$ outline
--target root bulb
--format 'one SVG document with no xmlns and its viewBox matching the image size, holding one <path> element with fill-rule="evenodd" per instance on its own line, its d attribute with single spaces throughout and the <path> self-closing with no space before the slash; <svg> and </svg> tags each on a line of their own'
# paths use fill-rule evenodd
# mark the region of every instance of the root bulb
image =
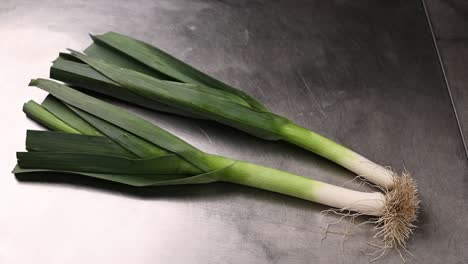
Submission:
<svg viewBox="0 0 468 264">
<path fill-rule="evenodd" d="M 407 241 L 413 233 L 418 214 L 420 199 L 419 201 L 416 183 L 407 171 L 400 176 L 394 176 L 394 183 L 391 190 L 384 189 L 379 186 L 375 186 L 384 192 L 382 206 L 374 208 L 375 216 L 368 220 L 357 225 L 356 228 L 362 225 L 371 224 L 375 226 L 371 230 L 375 232 L 374 238 L 383 242 L 383 245 L 374 245 L 379 249 L 371 255 L 376 256 L 371 262 L 381 258 L 388 249 L 394 249 L 398 251 L 403 259 L 400 249 L 411 254 L 406 248 Z M 363 212 L 357 209 L 357 213 L 352 213 L 352 210 L 356 212 L 356 208 L 361 208 L 353 204 L 349 204 L 345 207 L 325 210 L 321 212 L 326 214 L 331 212 L 340 216 L 337 222 L 327 224 L 325 230 L 325 235 L 330 232 L 328 228 L 331 225 L 337 224 L 345 218 L 349 218 L 353 223 L 356 216 L 369 214 L 367 212 Z M 355 201 L 355 203 L 359 203 L 363 201 Z"/>
<path fill-rule="evenodd" d="M 412 177 L 406 171 L 400 176 L 394 176 L 394 187 L 385 194 L 386 199 L 384 208 L 380 217 L 372 220 L 376 225 L 373 229 L 376 231 L 375 238 L 379 238 L 383 240 L 385 248 L 401 248 L 406 249 L 406 245 L 408 238 L 412 235 L 417 217 L 420 202 L 418 195 L 416 184 Z"/>
</svg>

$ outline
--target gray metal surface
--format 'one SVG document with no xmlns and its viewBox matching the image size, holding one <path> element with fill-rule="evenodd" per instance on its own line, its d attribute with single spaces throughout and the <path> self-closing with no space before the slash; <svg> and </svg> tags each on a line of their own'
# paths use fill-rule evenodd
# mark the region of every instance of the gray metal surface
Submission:
<svg viewBox="0 0 468 264">
<path fill-rule="evenodd" d="M 434 32 L 438 40 L 458 40 L 468 37 L 468 3 L 463 0 L 424 0 L 430 12 L 430 17 L 433 22 Z"/>
<path fill-rule="evenodd" d="M 269 192 L 228 184 L 137 189 L 95 180 L 67 176 L 47 177 L 38 182 L 19 181 L 10 173 L 15 161 L 15 151 L 24 149 L 25 129 L 38 127 L 25 118 L 21 111 L 22 103 L 32 98 L 39 100 L 45 96 L 40 90 L 26 87 L 29 78 L 48 76 L 48 67 L 59 51 L 68 48 L 82 49 L 90 42 L 86 34 L 117 30 L 155 44 L 182 59 L 230 83 L 241 87 L 257 97 L 276 112 L 347 145 L 379 163 L 412 172 L 418 183 L 422 201 L 418 228 L 408 244 L 414 257 L 406 255 L 408 263 L 464 263 L 468 262 L 467 199 L 467 164 L 457 126 L 420 1 L 182 1 L 110 1 L 2 1 L 0 8 L 0 57 L 2 132 L 0 192 L 0 263 L 317 263 L 367 263 L 371 258 L 366 253 L 375 251 L 365 242 L 374 242 L 368 227 L 361 227 L 346 237 L 330 234 L 323 242 L 321 224 L 338 220 L 333 215 L 323 220 L 320 213 L 325 207 Z M 210 122 L 200 122 L 130 107 L 205 151 L 271 166 L 339 185 L 353 178 L 352 174 L 312 154 L 281 142 L 266 142 Z M 402 263 L 397 252 L 390 252 L 381 263 Z M 351 183 L 347 187 L 363 190 L 370 190 Z M 344 222 L 333 228 L 344 230 L 348 224 Z"/>
<path fill-rule="evenodd" d="M 453 106 L 457 114 L 461 133 L 464 138 L 465 148 L 468 156 L 468 80 L 466 72 L 468 64 L 468 2 L 461 0 L 426 0 L 427 8 L 429 12 L 435 38 L 440 54 L 442 64 L 444 68 L 449 90 L 452 96 Z"/>
</svg>

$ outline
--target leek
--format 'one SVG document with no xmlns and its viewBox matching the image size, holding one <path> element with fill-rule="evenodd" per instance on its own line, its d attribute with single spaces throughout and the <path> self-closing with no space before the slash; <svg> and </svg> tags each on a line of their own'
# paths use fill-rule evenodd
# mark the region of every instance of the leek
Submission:
<svg viewBox="0 0 468 264">
<path fill-rule="evenodd" d="M 92 36 L 94 43 L 85 50 L 85 55 L 71 50 L 71 54 L 62 54 L 51 67 L 51 77 L 78 87 L 101 93 L 134 103 L 141 106 L 178 114 L 216 121 L 268 140 L 284 140 L 322 156 L 354 172 L 358 175 L 387 190 L 391 190 L 401 178 L 394 172 L 329 139 L 270 112 L 259 102 L 244 92 L 228 85 L 205 74 L 151 45 L 114 32 L 110 32 L 99 36 Z"/>
<path fill-rule="evenodd" d="M 368 193 L 351 190 L 271 168 L 206 153 L 159 127 L 132 113 L 82 93 L 69 87 L 47 80 L 40 79 L 31 81 L 31 85 L 36 86 L 50 93 L 55 98 L 53 102 L 60 102 L 64 107 L 49 108 L 48 118 L 36 118 L 38 122 L 56 131 L 71 130 L 65 126 L 49 126 L 48 123 L 82 124 L 86 122 L 99 131 L 100 135 L 85 135 L 83 131 L 73 137 L 78 143 L 63 145 L 63 132 L 29 132 L 27 141 L 33 152 L 18 152 L 18 164 L 13 173 L 62 172 L 93 177 L 138 186 L 181 184 L 196 184 L 223 181 L 267 190 L 338 208 L 376 217 L 374 222 L 378 231 L 376 235 L 382 238 L 386 247 L 405 247 L 407 238 L 411 235 L 418 208 L 417 193 L 400 192 L 405 188 L 413 188 L 412 181 L 397 181 L 401 186 L 385 193 L 377 192 Z M 129 157 L 127 152 L 123 153 L 120 146 L 134 153 L 129 144 L 122 135 L 126 135 L 149 143 L 138 147 L 150 149 L 155 148 L 162 149 L 166 153 L 153 157 Z M 27 116 L 36 117 L 35 112 L 44 112 L 38 104 L 36 108 L 24 107 Z M 90 147 L 79 143 L 87 141 L 94 136 L 95 147 Z M 59 115 L 54 111 L 65 111 L 71 113 Z M 116 147 L 116 152 L 107 152 Z M 80 122 L 73 120 L 82 118 Z"/>
</svg>

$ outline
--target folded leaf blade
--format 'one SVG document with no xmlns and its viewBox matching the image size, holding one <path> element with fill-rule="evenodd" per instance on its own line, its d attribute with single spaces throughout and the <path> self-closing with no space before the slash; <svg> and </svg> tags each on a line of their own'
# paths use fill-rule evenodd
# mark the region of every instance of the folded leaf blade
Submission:
<svg viewBox="0 0 468 264">
<path fill-rule="evenodd" d="M 177 80 L 188 83 L 201 85 L 228 92 L 243 99 L 251 106 L 259 110 L 267 110 L 262 104 L 246 93 L 238 89 L 232 87 L 200 71 L 165 52 L 153 46 L 138 40 L 113 32 L 109 32 L 98 36 L 92 36 L 94 42 L 99 45 L 111 48 L 138 61 L 143 64 Z"/>
<path fill-rule="evenodd" d="M 79 61 L 79 60 L 68 54 L 61 54 L 60 57 L 55 60 L 50 70 L 50 77 L 57 80 L 61 81 L 83 90 L 87 90 L 112 97 L 154 110 L 195 118 L 202 118 L 191 113 L 182 111 L 173 107 L 146 98 L 136 94 L 121 86 L 86 64 L 70 60 L 70 57 Z"/>
<path fill-rule="evenodd" d="M 48 95 L 41 105 L 43 107 L 63 121 L 72 127 L 77 130 L 82 134 L 89 135 L 94 135 L 98 136 L 103 135 L 98 130 L 82 119 L 78 116 L 59 100 L 50 95 Z"/>
<path fill-rule="evenodd" d="M 67 175 L 69 174 L 90 177 L 119 183 L 137 187 L 154 186 L 176 185 L 187 184 L 203 184 L 218 181 L 217 176 L 217 172 L 213 173 L 209 173 L 192 176 L 188 175 L 147 175 L 141 174 L 137 175 L 119 174 L 112 174 L 92 173 L 62 170 L 44 169 L 24 169 L 16 166 L 13 172 L 16 175 L 33 176 L 37 176 L 45 173 L 50 174 L 63 174 Z"/>
<path fill-rule="evenodd" d="M 132 159 L 116 156 L 86 153 L 54 152 L 17 152 L 18 165 L 22 168 L 28 169 L 53 169 L 71 171 L 98 173 L 125 174 L 196 174 L 201 172 L 195 169 L 191 164 L 180 158 L 177 155 L 171 154 L 154 158 L 142 159 Z"/>
<path fill-rule="evenodd" d="M 121 146 L 142 158 L 146 158 L 157 157 L 169 154 L 169 152 L 133 134 L 110 123 L 105 121 L 77 108 L 70 106 L 70 108 L 78 114 L 82 118 L 93 125 L 108 137 Z"/>
<path fill-rule="evenodd" d="M 167 104 L 186 112 L 192 112 L 205 118 L 217 121 L 266 139 L 276 140 L 281 138 L 278 131 L 282 125 L 289 122 L 284 118 L 265 111 L 260 111 L 244 105 L 225 97 L 221 97 L 214 93 L 206 91 L 202 89 L 193 89 L 193 85 L 162 81 L 141 73 L 127 69 L 123 69 L 94 58 L 79 53 L 73 52 L 72 54 L 122 86 L 137 94 L 150 99 Z"/>
<path fill-rule="evenodd" d="M 129 158 L 139 158 L 136 155 L 119 146 L 113 141 L 106 137 L 100 136 L 95 136 L 49 131 L 42 131 L 28 130 L 26 140 L 26 148 L 28 151 L 49 152 L 64 152 L 85 153 L 117 156 Z"/>
<path fill-rule="evenodd" d="M 179 138 L 149 122 L 144 119 L 118 107 L 79 92 L 66 86 L 49 80 L 41 79 L 32 80 L 30 85 L 40 88 L 48 92 L 65 103 L 80 109 L 128 131 L 154 144 L 179 155 L 197 167 L 205 171 L 211 170 L 211 167 L 206 164 L 205 158 L 205 154 L 196 148 Z"/>
</svg>

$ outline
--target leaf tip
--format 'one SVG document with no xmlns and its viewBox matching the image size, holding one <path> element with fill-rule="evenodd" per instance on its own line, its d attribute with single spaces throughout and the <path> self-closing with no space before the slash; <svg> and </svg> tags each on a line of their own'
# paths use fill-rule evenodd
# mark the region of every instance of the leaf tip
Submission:
<svg viewBox="0 0 468 264">
<path fill-rule="evenodd" d="M 67 49 L 70 53 L 70 55 L 80 60 L 84 57 L 86 56 L 86 55 L 78 51 L 71 49 Z"/>
<path fill-rule="evenodd" d="M 23 103 L 22 111 L 26 113 L 26 111 L 28 106 L 32 101 L 33 100 L 29 100 L 28 102 Z"/>
<path fill-rule="evenodd" d="M 99 38 L 97 37 L 99 36 L 89 33 L 88 33 L 88 34 L 93 41 L 94 41 Z"/>
<path fill-rule="evenodd" d="M 31 79 L 28 85 L 29 86 L 36 86 L 38 84 L 39 80 L 40 79 Z"/>
<path fill-rule="evenodd" d="M 19 173 L 21 168 L 20 168 L 18 164 L 16 164 L 14 168 L 11 172 L 11 173 L 15 174 Z"/>
<path fill-rule="evenodd" d="M 24 106 L 35 103 L 35 101 L 34 100 L 30 100 L 26 102 L 22 105 Z"/>
</svg>

